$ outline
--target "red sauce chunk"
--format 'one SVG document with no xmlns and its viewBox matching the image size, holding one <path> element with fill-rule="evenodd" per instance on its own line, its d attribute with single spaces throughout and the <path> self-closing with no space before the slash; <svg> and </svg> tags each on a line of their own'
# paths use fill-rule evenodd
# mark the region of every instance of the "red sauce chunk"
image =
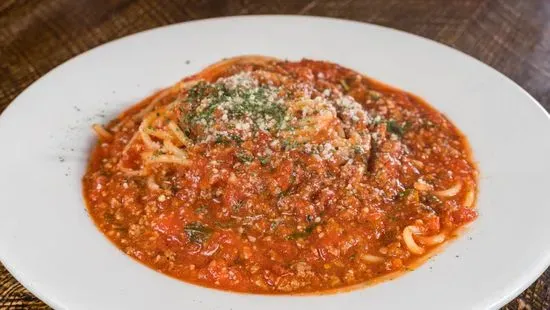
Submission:
<svg viewBox="0 0 550 310">
<path fill-rule="evenodd" d="M 336 64 L 307 60 L 291 62 L 259 57 L 239 57 L 218 63 L 145 100 L 122 114 L 105 127 L 95 126 L 100 139 L 92 152 L 88 168 L 83 180 L 83 190 L 89 211 L 99 229 L 121 250 L 151 268 L 187 282 L 232 291 L 266 294 L 281 294 L 325 292 L 365 283 L 408 269 L 454 235 L 456 230 L 476 218 L 477 174 L 466 139 L 448 119 L 417 97 L 382 84 Z"/>
</svg>

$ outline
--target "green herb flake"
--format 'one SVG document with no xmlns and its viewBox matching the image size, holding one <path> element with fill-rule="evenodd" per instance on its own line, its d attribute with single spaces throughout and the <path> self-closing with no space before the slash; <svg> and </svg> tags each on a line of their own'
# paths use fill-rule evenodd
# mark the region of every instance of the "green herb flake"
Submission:
<svg viewBox="0 0 550 310">
<path fill-rule="evenodd" d="M 287 240 L 292 240 L 305 239 L 311 235 L 317 225 L 318 224 L 313 224 L 309 226 L 303 231 L 297 231 L 287 236 Z"/>
<path fill-rule="evenodd" d="M 230 134 L 230 138 L 238 144 L 242 143 L 243 141 L 243 139 L 238 135 L 234 134 Z"/>
<path fill-rule="evenodd" d="M 207 86 L 206 82 L 202 81 L 201 81 L 195 85 L 188 91 L 187 96 L 188 101 L 196 102 L 197 101 L 203 97 L 204 97 L 207 87 Z"/>
<path fill-rule="evenodd" d="M 378 115 L 374 117 L 373 122 L 376 125 L 383 123 L 385 123 L 386 122 L 382 116 Z"/>
<path fill-rule="evenodd" d="M 264 166 L 268 165 L 270 161 L 270 157 L 268 156 L 261 156 L 259 157 L 258 158 L 258 159 L 261 165 Z"/>
<path fill-rule="evenodd" d="M 251 155 L 243 152 L 237 152 L 235 155 L 239 161 L 240 161 L 243 163 L 248 163 L 253 161 L 254 159 L 255 158 Z"/>
<path fill-rule="evenodd" d="M 364 153 L 363 147 L 356 145 L 357 146 L 353 146 L 354 153 L 357 155 L 363 155 Z"/>
<path fill-rule="evenodd" d="M 422 202 L 423 202 L 429 205 L 438 205 L 442 204 L 442 201 L 436 196 L 432 194 L 428 194 L 422 197 Z"/>
<path fill-rule="evenodd" d="M 205 242 L 209 239 L 213 232 L 213 230 L 199 222 L 188 223 L 184 228 L 184 230 L 188 237 L 190 241 L 199 244 L 201 244 Z"/>
<path fill-rule="evenodd" d="M 413 189 L 409 188 L 407 189 L 406 189 L 398 193 L 397 196 L 398 199 L 402 199 L 406 197 L 412 193 Z"/>
<path fill-rule="evenodd" d="M 386 122 L 387 129 L 389 132 L 401 137 L 405 134 L 410 125 L 406 122 L 402 125 L 398 124 L 395 120 L 390 120 Z"/>
<path fill-rule="evenodd" d="M 282 142 L 282 146 L 284 150 L 289 150 L 297 148 L 297 147 L 301 144 L 295 141 L 286 139 Z"/>
<path fill-rule="evenodd" d="M 290 193 L 290 188 L 284 191 L 281 191 L 277 194 L 277 198 L 280 199 L 284 198 L 284 197 L 289 195 Z"/>
<path fill-rule="evenodd" d="M 272 222 L 270 224 L 270 231 L 272 232 L 280 225 L 283 220 L 281 219 L 274 219 L 276 220 L 272 220 Z"/>
<path fill-rule="evenodd" d="M 244 206 L 244 201 L 238 201 L 233 204 L 232 205 L 232 210 L 236 212 L 240 210 L 240 208 Z"/>
<path fill-rule="evenodd" d="M 226 137 L 222 135 L 217 135 L 215 139 L 214 143 L 217 144 L 227 145 L 231 143 L 231 141 Z"/>
</svg>

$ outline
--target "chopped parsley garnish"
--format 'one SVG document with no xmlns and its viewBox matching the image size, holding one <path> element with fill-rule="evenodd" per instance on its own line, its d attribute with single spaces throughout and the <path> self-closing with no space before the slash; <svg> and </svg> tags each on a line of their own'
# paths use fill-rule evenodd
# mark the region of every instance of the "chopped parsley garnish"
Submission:
<svg viewBox="0 0 550 310">
<path fill-rule="evenodd" d="M 207 87 L 207 83 L 203 81 L 201 81 L 198 83 L 189 90 L 187 96 L 188 100 L 191 101 L 195 102 L 199 100 L 200 98 L 204 97 Z"/>
<path fill-rule="evenodd" d="M 243 132 L 257 131 L 261 130 L 270 132 L 281 129 L 287 115 L 287 107 L 279 96 L 279 89 L 273 86 L 259 85 L 245 73 L 222 79 L 215 83 L 200 82 L 188 91 L 186 103 L 189 111 L 185 111 L 184 121 L 188 126 L 199 125 L 211 128 L 215 121 L 217 126 L 209 133 L 224 132 L 226 136 L 230 131 L 237 131 L 230 134 L 238 136 Z M 224 140 L 215 140 L 219 143 Z M 238 139 L 233 139 L 238 143 Z"/>
<path fill-rule="evenodd" d="M 353 146 L 354 153 L 357 155 L 361 155 L 364 154 L 364 150 L 363 147 L 359 146 Z"/>
<path fill-rule="evenodd" d="M 270 157 L 268 156 L 260 156 L 262 157 L 258 157 L 258 160 L 261 162 L 259 163 L 263 166 L 266 166 L 270 161 Z"/>
<path fill-rule="evenodd" d="M 272 222 L 270 224 L 270 231 L 272 231 L 273 232 L 279 225 L 283 220 L 284 219 L 274 219 L 276 220 L 272 220 Z"/>
<path fill-rule="evenodd" d="M 213 230 L 199 222 L 194 222 L 186 225 L 184 228 L 185 233 L 187 234 L 191 242 L 201 244 L 208 240 L 212 234 Z"/>
<path fill-rule="evenodd" d="M 402 199 L 406 197 L 411 194 L 414 190 L 415 189 L 409 188 L 407 189 L 406 189 L 402 191 L 397 194 L 397 199 Z"/>
<path fill-rule="evenodd" d="M 244 206 L 244 202 L 243 201 L 239 201 L 232 204 L 232 208 L 235 212 L 239 211 L 242 206 Z"/>
<path fill-rule="evenodd" d="M 386 122 L 387 129 L 389 132 L 401 137 L 405 134 L 409 126 L 408 122 L 403 123 L 405 124 L 400 124 L 396 121 L 394 120 L 390 120 Z"/>
<path fill-rule="evenodd" d="M 303 231 L 298 231 L 291 234 L 287 236 L 287 240 L 291 240 L 304 239 L 310 236 L 314 230 L 317 225 L 318 224 L 313 224 L 309 226 Z"/>
<path fill-rule="evenodd" d="M 235 153 L 236 158 L 243 163 L 248 163 L 253 161 L 254 159 L 255 158 L 251 155 L 243 152 L 239 152 Z"/>
<path fill-rule="evenodd" d="M 230 138 L 238 144 L 242 143 L 243 141 L 243 139 L 239 136 L 234 134 L 230 134 Z"/>
<path fill-rule="evenodd" d="M 406 204 L 410 204 L 417 205 L 420 201 L 420 197 L 419 193 L 416 189 L 412 188 L 408 188 L 410 189 L 406 189 L 398 194 L 396 198 L 396 200 L 400 200 L 404 202 Z"/>
<path fill-rule="evenodd" d="M 222 144 L 226 145 L 231 143 L 231 140 L 226 137 L 222 135 L 216 135 L 216 138 L 214 142 L 216 144 Z"/>
<path fill-rule="evenodd" d="M 282 146 L 284 150 L 289 150 L 297 148 L 297 147 L 301 144 L 295 141 L 286 139 L 282 142 Z"/>
<path fill-rule="evenodd" d="M 440 205 L 442 202 L 438 197 L 432 194 L 425 194 L 427 195 L 423 195 L 421 199 L 422 202 L 432 206 L 435 205 Z"/>
<path fill-rule="evenodd" d="M 378 115 L 374 117 L 373 122 L 373 123 L 377 125 L 381 123 L 383 123 L 386 121 L 379 115 Z"/>
</svg>

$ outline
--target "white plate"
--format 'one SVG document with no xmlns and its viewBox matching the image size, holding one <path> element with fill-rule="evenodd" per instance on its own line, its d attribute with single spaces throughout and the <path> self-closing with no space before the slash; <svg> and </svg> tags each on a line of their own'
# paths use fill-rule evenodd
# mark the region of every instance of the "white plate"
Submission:
<svg viewBox="0 0 550 310">
<path fill-rule="evenodd" d="M 70 309 L 301 309 L 478 309 L 497 308 L 516 296 L 541 274 L 550 263 L 550 209 L 549 205 L 550 173 L 550 122 L 548 116 L 532 97 L 508 79 L 489 67 L 459 52 L 420 37 L 373 25 L 322 18 L 259 16 L 215 19 L 180 24 L 141 33 L 104 45 L 67 62 L 40 79 L 19 96 L 0 117 L 0 259 L 15 277 L 40 298 L 55 308 Z M 261 54 L 297 60 L 304 57 L 335 62 L 421 96 L 449 117 L 469 138 L 481 171 L 479 206 L 480 216 L 466 234 L 417 270 L 395 280 L 364 289 L 334 295 L 302 297 L 263 296 L 229 293 L 187 284 L 160 274 L 132 260 L 109 242 L 88 218 L 82 198 L 80 182 L 94 138 L 90 129 L 91 123 L 109 120 L 120 111 L 156 90 L 223 58 L 244 54 Z"/>
</svg>

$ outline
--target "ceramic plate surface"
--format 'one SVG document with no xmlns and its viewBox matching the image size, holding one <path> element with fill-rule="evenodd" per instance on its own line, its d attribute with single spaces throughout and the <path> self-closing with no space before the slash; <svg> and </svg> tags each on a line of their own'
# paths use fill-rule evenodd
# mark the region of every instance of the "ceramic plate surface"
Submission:
<svg viewBox="0 0 550 310">
<path fill-rule="evenodd" d="M 133 35 L 96 48 L 69 61 L 44 76 L 20 95 L 0 117 L 0 259 L 14 276 L 41 299 L 58 309 L 286 309 L 480 309 L 497 308 L 516 296 L 541 274 L 550 263 L 550 212 L 548 191 L 550 187 L 550 123 L 548 115 L 532 97 L 503 75 L 474 59 L 452 49 L 416 36 L 373 25 L 322 18 L 270 16 L 253 16 L 207 20 L 174 25 Z M 479 217 L 461 237 L 418 269 L 394 280 L 363 289 L 332 295 L 299 297 L 250 295 L 225 292 L 192 285 L 168 277 L 134 261 L 109 242 L 88 217 L 81 193 L 81 180 L 94 139 L 91 123 L 109 121 L 119 112 L 155 91 L 224 58 L 244 54 L 258 54 L 298 60 L 304 57 L 334 62 L 420 96 L 449 117 L 468 137 L 480 169 Z"/>
</svg>

